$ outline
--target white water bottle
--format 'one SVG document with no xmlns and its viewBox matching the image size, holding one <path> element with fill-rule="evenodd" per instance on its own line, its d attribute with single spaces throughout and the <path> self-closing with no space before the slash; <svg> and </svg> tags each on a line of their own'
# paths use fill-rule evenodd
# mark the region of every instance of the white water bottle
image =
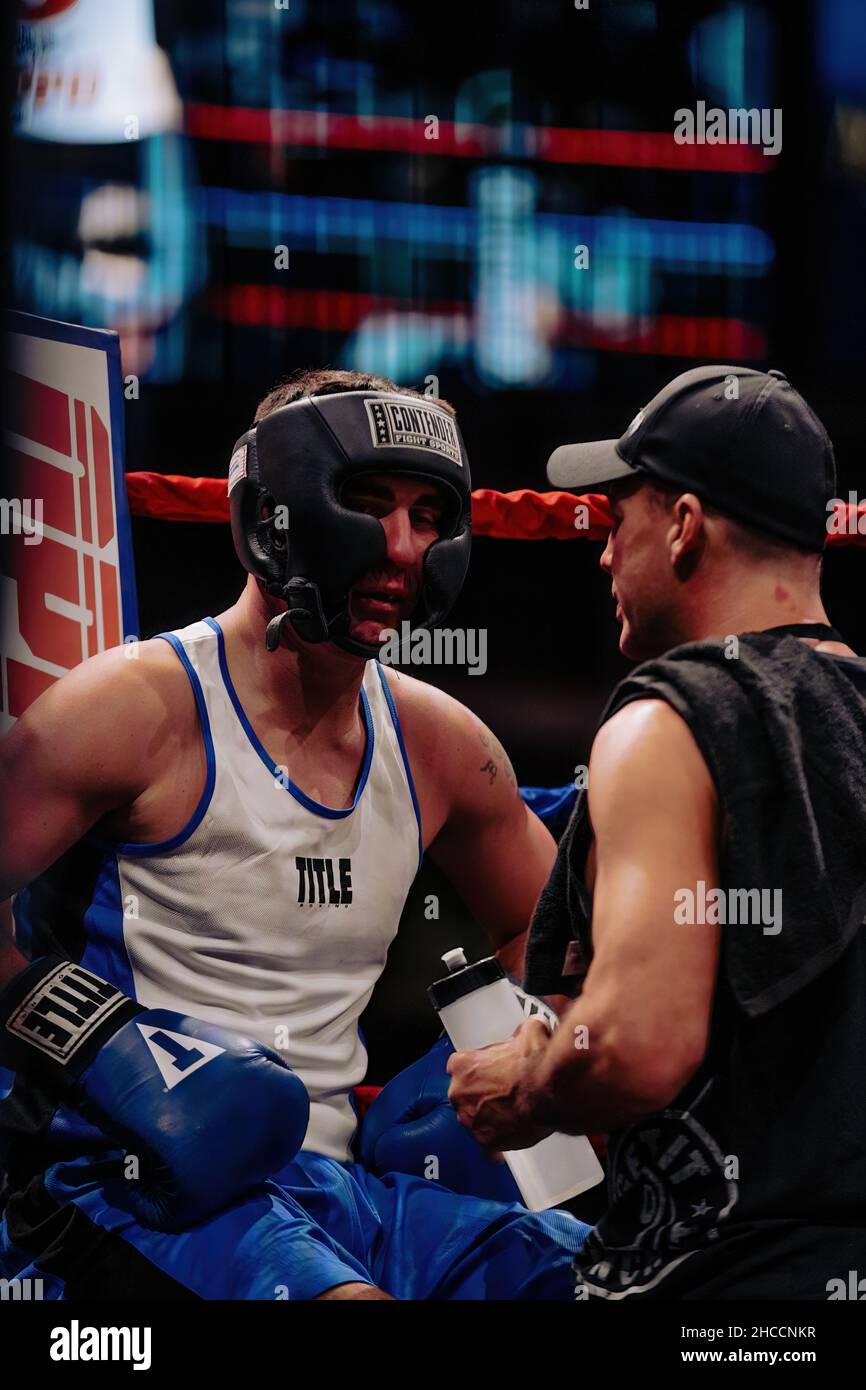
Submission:
<svg viewBox="0 0 866 1390">
<path fill-rule="evenodd" d="M 457 1051 L 472 1050 L 509 1039 L 525 1017 L 519 995 L 508 979 L 498 960 L 491 956 L 468 966 L 463 949 L 457 948 L 446 953 L 442 958 L 449 970 L 448 976 L 433 983 L 428 989 L 428 995 Z M 532 1211 L 542 1211 L 566 1201 L 602 1181 L 604 1172 L 587 1137 L 554 1133 L 530 1148 L 508 1152 L 504 1156 L 528 1209 Z"/>
</svg>

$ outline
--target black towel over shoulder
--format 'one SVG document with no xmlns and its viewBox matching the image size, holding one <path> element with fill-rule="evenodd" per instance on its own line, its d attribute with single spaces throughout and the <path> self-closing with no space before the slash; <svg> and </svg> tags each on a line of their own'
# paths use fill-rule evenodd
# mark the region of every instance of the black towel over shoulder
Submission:
<svg viewBox="0 0 866 1390">
<path fill-rule="evenodd" d="M 830 1281 L 857 1266 L 866 1277 L 866 931 L 866 660 L 834 656 L 806 646 L 791 628 L 740 635 L 737 650 L 729 640 L 689 643 L 637 668 L 614 692 L 601 722 L 635 699 L 664 699 L 687 721 L 710 771 L 723 809 L 720 887 L 762 891 L 782 912 L 773 926 L 752 920 L 722 926 L 722 953 L 708 1054 L 697 1074 L 668 1110 L 612 1136 L 609 1179 L 611 1205 L 577 1262 L 590 1296 L 761 1297 L 828 1298 Z M 582 879 L 591 834 L 582 792 L 559 847 L 555 868 L 536 908 L 527 954 L 526 987 L 534 993 L 578 993 L 592 956 L 590 904 Z"/>
</svg>

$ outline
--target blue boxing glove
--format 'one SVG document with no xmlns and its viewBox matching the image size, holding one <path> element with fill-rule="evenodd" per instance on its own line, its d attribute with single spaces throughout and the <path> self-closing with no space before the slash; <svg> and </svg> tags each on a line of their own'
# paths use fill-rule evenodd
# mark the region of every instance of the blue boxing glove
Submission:
<svg viewBox="0 0 866 1390">
<path fill-rule="evenodd" d="M 450 1079 L 445 1067 L 454 1048 L 445 1035 L 436 1042 L 427 1054 L 394 1077 L 374 1100 L 362 1122 L 358 1154 L 361 1163 L 376 1176 L 399 1172 L 437 1180 L 454 1192 L 504 1202 L 523 1202 L 508 1166 L 491 1159 L 465 1127 L 461 1125 L 447 1095 Z"/>
<path fill-rule="evenodd" d="M 59 957 L 44 957 L 20 973 L 0 996 L 0 1063 L 52 1086 L 66 1103 L 127 1151 L 123 1177 L 112 1184 L 111 1197 L 144 1225 L 163 1231 L 181 1231 L 211 1216 L 277 1172 L 294 1158 L 304 1139 L 309 1116 L 309 1099 L 303 1083 L 277 1053 L 246 1036 L 163 1009 L 145 1009 L 91 972 Z"/>
</svg>

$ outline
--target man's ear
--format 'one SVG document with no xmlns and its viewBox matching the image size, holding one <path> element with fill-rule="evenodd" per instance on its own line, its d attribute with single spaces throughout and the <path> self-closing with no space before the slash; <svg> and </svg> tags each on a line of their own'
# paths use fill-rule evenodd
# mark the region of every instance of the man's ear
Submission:
<svg viewBox="0 0 866 1390">
<path fill-rule="evenodd" d="M 686 492 L 680 495 L 674 503 L 669 534 L 672 561 L 680 576 L 686 578 L 693 572 L 703 553 L 706 543 L 705 513 L 701 501 L 695 494 Z"/>
</svg>

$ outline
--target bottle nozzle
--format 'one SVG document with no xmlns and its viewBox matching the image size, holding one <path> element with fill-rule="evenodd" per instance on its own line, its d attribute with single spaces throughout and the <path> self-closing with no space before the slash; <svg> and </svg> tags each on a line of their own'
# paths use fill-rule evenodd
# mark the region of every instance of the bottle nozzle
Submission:
<svg viewBox="0 0 866 1390">
<path fill-rule="evenodd" d="M 458 947 L 448 951 L 441 956 L 442 961 L 446 966 L 449 973 L 453 973 L 466 967 L 468 963 L 463 948 Z"/>
</svg>

